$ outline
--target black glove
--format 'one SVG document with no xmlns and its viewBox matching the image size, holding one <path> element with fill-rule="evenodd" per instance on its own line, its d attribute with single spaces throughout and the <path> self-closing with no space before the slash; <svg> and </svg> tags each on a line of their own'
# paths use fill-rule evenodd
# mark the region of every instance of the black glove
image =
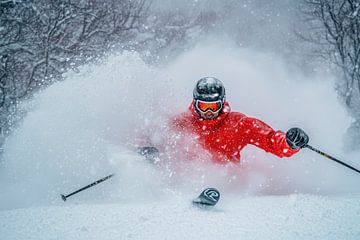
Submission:
<svg viewBox="0 0 360 240">
<path fill-rule="evenodd" d="M 309 137 L 308 136 L 302 129 L 298 128 L 292 128 L 288 130 L 286 134 L 286 140 L 289 146 L 293 149 L 297 149 L 305 147 L 309 141 Z"/>
<path fill-rule="evenodd" d="M 155 147 L 141 147 L 137 149 L 137 152 L 151 162 L 155 163 L 156 161 L 159 157 L 159 150 Z"/>
</svg>

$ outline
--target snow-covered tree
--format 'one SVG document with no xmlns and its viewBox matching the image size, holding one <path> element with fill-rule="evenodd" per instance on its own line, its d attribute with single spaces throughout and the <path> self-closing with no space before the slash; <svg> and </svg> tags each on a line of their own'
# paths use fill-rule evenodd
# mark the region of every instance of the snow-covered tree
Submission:
<svg viewBox="0 0 360 240">
<path fill-rule="evenodd" d="M 0 124 L 1 132 L 6 132 L 9 127 L 9 113 L 19 100 L 29 96 L 38 89 L 60 79 L 64 72 L 87 62 L 116 46 L 122 45 L 135 38 L 147 15 L 149 4 L 147 0 L 57 0 L 53 1 L 45 0 L 30 0 L 26 1 L 16 0 L 0 0 L 0 7 Z"/>
<path fill-rule="evenodd" d="M 352 115 L 356 120 L 354 124 L 349 130 L 349 134 L 352 140 L 360 139 L 360 68 L 360 0 L 303 0 L 301 11 L 310 28 L 309 34 L 303 37 L 307 40 L 317 45 L 316 51 L 318 55 L 331 62 L 336 66 L 336 70 L 339 75 L 339 79 L 337 83 L 337 89 L 340 96 L 343 100 Z M 360 141 L 356 141 L 357 148 L 360 146 Z"/>
</svg>

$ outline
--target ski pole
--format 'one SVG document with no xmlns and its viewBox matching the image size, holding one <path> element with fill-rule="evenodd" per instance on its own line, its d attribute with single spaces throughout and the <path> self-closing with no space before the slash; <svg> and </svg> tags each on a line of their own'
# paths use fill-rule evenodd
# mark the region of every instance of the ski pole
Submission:
<svg viewBox="0 0 360 240">
<path fill-rule="evenodd" d="M 73 192 L 67 195 L 65 195 L 61 194 L 61 197 L 63 201 L 66 201 L 67 198 L 80 192 L 96 185 L 114 176 L 114 174 L 111 174 L 107 176 L 92 183 Z"/>
<path fill-rule="evenodd" d="M 318 153 L 323 156 L 340 164 L 357 172 L 358 173 L 360 173 L 360 170 L 357 169 L 352 166 L 329 155 L 309 145 L 306 145 L 305 147 L 313 151 Z"/>
</svg>

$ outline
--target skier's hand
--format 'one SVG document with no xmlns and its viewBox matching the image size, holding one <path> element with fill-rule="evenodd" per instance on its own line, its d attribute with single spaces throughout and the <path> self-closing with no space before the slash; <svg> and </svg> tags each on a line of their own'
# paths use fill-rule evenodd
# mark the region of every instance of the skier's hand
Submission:
<svg viewBox="0 0 360 240">
<path fill-rule="evenodd" d="M 155 163 L 158 160 L 159 156 L 159 150 L 155 147 L 141 147 L 137 149 L 137 152 L 151 162 Z"/>
<path fill-rule="evenodd" d="M 292 149 L 296 149 L 303 148 L 306 146 L 309 141 L 309 137 L 308 136 L 302 129 L 298 128 L 292 128 L 288 130 L 286 134 L 286 140 L 288 144 Z"/>
</svg>

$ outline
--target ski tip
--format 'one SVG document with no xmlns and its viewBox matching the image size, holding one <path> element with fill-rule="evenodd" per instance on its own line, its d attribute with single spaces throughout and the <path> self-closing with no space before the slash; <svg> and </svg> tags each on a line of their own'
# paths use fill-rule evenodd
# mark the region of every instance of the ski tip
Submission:
<svg viewBox="0 0 360 240">
<path fill-rule="evenodd" d="M 60 194 L 63 201 L 65 202 L 66 201 L 66 197 L 62 194 Z"/>
<path fill-rule="evenodd" d="M 207 189 L 203 190 L 201 194 L 196 198 L 192 201 L 193 205 L 204 208 L 207 208 L 215 206 L 218 202 L 220 198 L 220 193 L 217 189 L 213 188 L 205 188 Z"/>
<path fill-rule="evenodd" d="M 202 209 L 207 209 L 211 208 L 215 206 L 214 204 L 210 204 L 202 201 L 201 199 L 197 198 L 192 201 L 192 205 L 198 207 Z"/>
</svg>

